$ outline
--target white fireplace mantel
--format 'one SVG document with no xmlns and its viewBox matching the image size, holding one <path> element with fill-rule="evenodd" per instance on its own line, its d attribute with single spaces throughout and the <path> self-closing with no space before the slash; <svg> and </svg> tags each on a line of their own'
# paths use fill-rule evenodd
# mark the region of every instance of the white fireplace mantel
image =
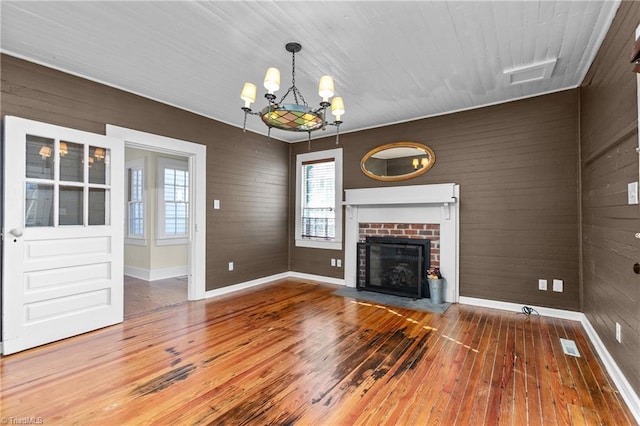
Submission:
<svg viewBox="0 0 640 426">
<path fill-rule="evenodd" d="M 401 204 L 412 204 L 455 203 L 458 197 L 457 192 L 458 185 L 452 184 L 434 184 L 432 185 L 422 185 L 376 188 L 349 189 L 345 190 L 345 200 L 344 205 L 350 206 L 359 205 L 378 205 Z"/>
<path fill-rule="evenodd" d="M 459 264 L 459 185 L 452 183 L 445 184 L 420 185 L 354 189 L 345 190 L 346 215 L 345 220 L 345 280 L 347 286 L 355 287 L 357 282 L 357 244 L 359 240 L 359 223 L 436 223 L 440 225 L 440 270 L 446 281 L 445 302 L 458 302 L 459 292 Z"/>
</svg>

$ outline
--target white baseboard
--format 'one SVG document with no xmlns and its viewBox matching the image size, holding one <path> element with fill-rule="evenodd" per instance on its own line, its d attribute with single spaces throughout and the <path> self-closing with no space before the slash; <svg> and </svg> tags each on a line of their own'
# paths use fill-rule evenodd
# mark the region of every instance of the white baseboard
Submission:
<svg viewBox="0 0 640 426">
<path fill-rule="evenodd" d="M 468 305 L 492 308 L 516 312 L 520 312 L 524 304 L 498 301 L 476 298 L 461 296 L 459 298 L 459 303 Z M 541 315 L 557 318 L 566 319 L 576 321 L 581 321 L 584 316 L 581 312 L 542 307 L 531 305 L 526 305 L 536 310 Z"/>
<path fill-rule="evenodd" d="M 269 283 L 276 280 L 283 279 L 289 277 L 288 271 L 283 273 L 277 274 L 245 282 L 216 289 L 212 290 L 206 291 L 205 298 L 209 298 L 219 296 L 253 287 Z"/>
<path fill-rule="evenodd" d="M 347 285 L 344 279 L 328 277 L 318 275 L 302 273 L 298 272 L 290 271 L 288 273 L 288 277 L 308 280 L 317 281 L 325 283 L 340 285 Z"/>
<path fill-rule="evenodd" d="M 281 279 L 290 278 L 294 278 L 303 279 L 333 284 L 345 285 L 345 280 L 317 275 L 289 271 L 282 273 L 273 275 L 221 288 L 207 291 L 204 298 L 210 298 L 230 293 L 265 284 Z"/>
<path fill-rule="evenodd" d="M 584 313 L 581 322 L 591 342 L 595 348 L 605 367 L 632 413 L 636 421 L 640 424 L 640 397 L 635 392 L 626 378 L 618 366 L 595 330 Z"/>
<path fill-rule="evenodd" d="M 188 270 L 186 265 L 166 268 L 147 269 L 124 265 L 124 274 L 129 276 L 147 281 L 152 281 L 183 276 L 188 275 Z"/>
<path fill-rule="evenodd" d="M 527 305 L 535 309 L 541 315 L 557 318 L 578 321 L 581 323 L 586 333 L 603 363 L 606 369 L 630 410 L 634 416 L 636 421 L 640 424 L 640 398 L 622 372 L 619 368 L 595 330 L 590 323 L 584 313 L 580 312 L 570 311 Z M 497 301 L 460 296 L 459 303 L 464 304 L 499 309 L 516 312 L 521 312 L 522 304 Z"/>
<path fill-rule="evenodd" d="M 140 279 L 147 281 L 150 281 L 149 276 L 149 270 L 141 268 L 130 266 L 125 265 L 124 268 L 124 275 Z"/>
</svg>

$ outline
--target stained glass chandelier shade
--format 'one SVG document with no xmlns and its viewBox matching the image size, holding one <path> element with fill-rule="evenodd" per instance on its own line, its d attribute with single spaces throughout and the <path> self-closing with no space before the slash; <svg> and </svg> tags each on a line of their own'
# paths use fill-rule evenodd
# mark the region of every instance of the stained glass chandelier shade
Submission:
<svg viewBox="0 0 640 426">
<path fill-rule="evenodd" d="M 339 136 L 339 127 L 342 122 L 341 117 L 345 112 L 342 98 L 334 95 L 334 87 L 333 78 L 327 75 L 321 76 L 318 93 L 322 99 L 318 108 L 314 109 L 308 106 L 304 98 L 295 84 L 295 56 L 302 48 L 299 43 L 292 42 L 285 45 L 286 50 L 292 54 L 292 85 L 277 103 L 275 93 L 280 88 L 280 71 L 274 68 L 268 68 L 264 81 L 264 86 L 267 90 L 265 97 L 268 101 L 268 105 L 259 112 L 252 111 L 250 106 L 255 100 L 257 88 L 253 83 L 245 83 L 241 96 L 245 103 L 242 109 L 245 113 L 243 131 L 246 127 L 246 115 L 259 115 L 269 129 L 269 135 L 272 128 L 288 131 L 301 132 L 307 132 L 310 140 L 310 133 L 319 129 L 325 129 L 327 125 L 337 126 Z M 327 122 L 326 113 L 330 106 L 335 122 Z M 292 95 L 295 103 L 284 103 L 288 95 Z M 338 135 L 335 142 L 338 143 Z"/>
</svg>

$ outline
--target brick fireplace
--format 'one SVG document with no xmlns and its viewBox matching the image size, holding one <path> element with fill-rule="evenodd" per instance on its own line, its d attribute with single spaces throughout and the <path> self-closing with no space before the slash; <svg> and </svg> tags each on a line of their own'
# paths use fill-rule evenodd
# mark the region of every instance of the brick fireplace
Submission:
<svg viewBox="0 0 640 426">
<path fill-rule="evenodd" d="M 345 219 L 345 281 L 347 286 L 355 287 L 359 274 L 357 244 L 367 237 L 388 237 L 426 239 L 430 240 L 430 263 L 432 267 L 439 267 L 447 283 L 444 300 L 448 302 L 457 302 L 458 298 L 459 185 L 451 184 L 435 184 L 378 188 L 350 189 L 345 191 L 346 214 Z"/>
<path fill-rule="evenodd" d="M 416 239 L 426 239 L 430 240 L 430 267 L 440 267 L 440 225 L 436 223 L 435 224 L 413 223 L 359 223 L 359 240 L 363 240 L 367 237 L 390 237 Z"/>
</svg>

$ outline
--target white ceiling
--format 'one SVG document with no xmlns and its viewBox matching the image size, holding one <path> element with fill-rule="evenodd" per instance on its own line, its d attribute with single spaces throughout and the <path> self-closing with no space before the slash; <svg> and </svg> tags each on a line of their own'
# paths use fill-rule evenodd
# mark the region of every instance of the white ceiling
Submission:
<svg viewBox="0 0 640 426">
<path fill-rule="evenodd" d="M 3 52 L 129 91 L 239 127 L 244 123 L 239 94 L 245 80 L 258 84 L 258 99 L 253 110 L 266 106 L 262 82 L 267 66 L 279 67 L 282 77 L 278 100 L 291 84 L 291 55 L 283 49 L 286 42 L 297 41 L 304 47 L 296 57 L 296 84 L 311 107 L 318 104 L 317 83 L 322 74 L 334 75 L 337 95 L 343 96 L 346 108 L 341 133 L 463 110 L 576 87 L 582 82 L 619 5 L 619 1 L 508 1 L 504 2 L 412 1 L 293 1 L 201 1 L 142 1 L 41 1 L 0 1 L 1 26 L 1 48 Z M 557 62 L 549 78 L 510 86 L 502 71 L 556 58 Z M 306 134 L 273 130 L 271 136 L 288 142 L 306 140 Z M 266 135 L 266 128 L 258 117 L 247 117 L 247 129 Z M 315 131 L 312 137 L 328 136 L 336 130 Z"/>
</svg>

